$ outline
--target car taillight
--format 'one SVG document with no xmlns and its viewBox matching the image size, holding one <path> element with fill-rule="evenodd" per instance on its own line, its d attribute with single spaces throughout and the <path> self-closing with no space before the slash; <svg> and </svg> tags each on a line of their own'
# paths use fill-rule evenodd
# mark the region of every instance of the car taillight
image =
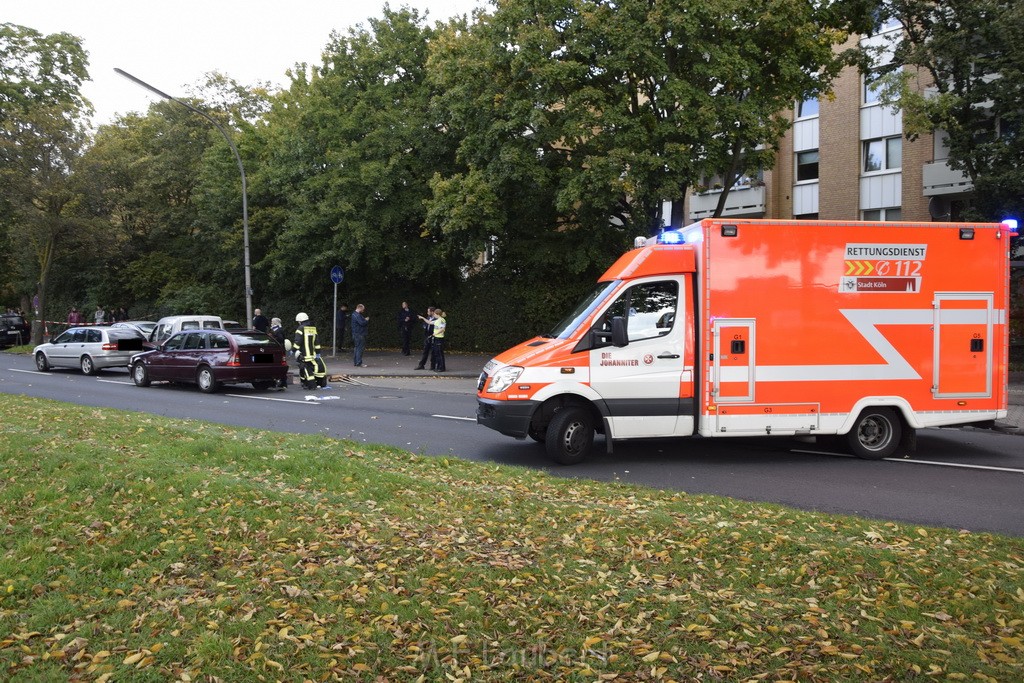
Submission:
<svg viewBox="0 0 1024 683">
<path fill-rule="evenodd" d="M 282 356 L 281 363 L 281 365 L 285 366 L 289 365 L 288 361 L 287 356 Z"/>
<path fill-rule="evenodd" d="M 107 351 L 114 351 L 118 350 L 118 346 L 116 342 L 109 342 L 102 345 L 102 350 Z"/>
<path fill-rule="evenodd" d="M 233 366 L 235 367 L 240 366 L 239 358 L 238 354 L 233 354 L 228 360 L 226 364 L 228 366 Z"/>
</svg>

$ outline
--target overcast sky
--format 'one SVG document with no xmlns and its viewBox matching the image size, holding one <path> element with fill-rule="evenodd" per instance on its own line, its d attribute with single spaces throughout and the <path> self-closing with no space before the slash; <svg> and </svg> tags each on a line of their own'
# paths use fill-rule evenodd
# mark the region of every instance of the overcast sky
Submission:
<svg viewBox="0 0 1024 683">
<path fill-rule="evenodd" d="M 89 55 L 89 70 L 92 80 L 84 85 L 83 92 L 97 110 L 93 121 L 98 125 L 130 111 L 144 112 L 156 96 L 114 73 L 115 66 L 172 95 L 185 95 L 185 88 L 202 82 L 206 73 L 216 70 L 246 85 L 266 81 L 281 87 L 287 83 L 285 72 L 297 63 L 319 64 L 321 52 L 333 30 L 341 32 L 380 14 L 385 0 L 0 0 L 0 22 L 23 25 L 45 34 L 67 32 L 80 37 Z M 391 7 L 409 6 L 428 13 L 430 23 L 485 6 L 484 0 L 391 0 Z"/>
</svg>

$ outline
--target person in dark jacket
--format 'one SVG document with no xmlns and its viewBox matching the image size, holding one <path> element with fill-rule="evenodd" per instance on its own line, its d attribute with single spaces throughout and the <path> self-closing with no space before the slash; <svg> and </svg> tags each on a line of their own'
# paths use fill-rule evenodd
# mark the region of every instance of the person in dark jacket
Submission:
<svg viewBox="0 0 1024 683">
<path fill-rule="evenodd" d="M 365 315 L 365 308 L 363 304 L 358 304 L 352 314 L 350 319 L 351 325 L 351 329 L 354 345 L 354 366 L 359 367 L 369 367 L 363 363 L 363 354 L 365 349 L 367 338 L 369 317 Z"/>
<path fill-rule="evenodd" d="M 286 352 L 290 349 L 290 344 L 286 344 L 285 333 L 281 319 L 277 317 L 271 319 L 270 328 L 268 334 L 279 344 L 284 347 Z M 277 387 L 285 389 L 287 382 L 286 378 L 278 381 Z"/>
<path fill-rule="evenodd" d="M 423 349 L 420 361 L 415 369 L 419 370 L 423 370 L 426 362 L 430 357 L 432 359 L 433 323 L 435 307 L 431 306 L 427 308 L 427 316 L 416 316 L 421 320 L 425 336 L 424 335 Z M 432 360 L 431 370 L 436 369 Z"/>
<path fill-rule="evenodd" d="M 414 319 L 414 315 L 411 311 L 407 302 L 403 301 L 400 309 L 397 315 L 397 323 L 403 356 L 411 356 L 410 345 Z"/>
<path fill-rule="evenodd" d="M 338 352 L 344 351 L 344 336 L 349 316 L 349 307 L 343 302 L 336 313 L 335 320 L 336 340 Z"/>
<path fill-rule="evenodd" d="M 254 316 L 251 322 L 252 329 L 269 334 L 270 322 L 267 317 L 262 314 L 261 309 L 257 308 L 254 312 Z"/>
</svg>

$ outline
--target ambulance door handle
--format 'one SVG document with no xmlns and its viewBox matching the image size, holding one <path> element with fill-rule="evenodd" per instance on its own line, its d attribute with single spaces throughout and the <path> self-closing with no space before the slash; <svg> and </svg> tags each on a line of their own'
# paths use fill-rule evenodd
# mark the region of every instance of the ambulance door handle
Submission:
<svg viewBox="0 0 1024 683">
<path fill-rule="evenodd" d="M 657 357 L 660 359 L 676 359 L 680 358 L 680 354 L 662 354 Z"/>
</svg>

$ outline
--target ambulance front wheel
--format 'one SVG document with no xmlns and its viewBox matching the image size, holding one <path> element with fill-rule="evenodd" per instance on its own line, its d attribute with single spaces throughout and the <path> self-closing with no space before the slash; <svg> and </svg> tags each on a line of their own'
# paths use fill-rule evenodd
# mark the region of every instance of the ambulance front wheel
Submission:
<svg viewBox="0 0 1024 683">
<path fill-rule="evenodd" d="M 902 436 L 902 423 L 896 411 L 891 408 L 868 408 L 861 413 L 852 429 L 847 436 L 848 445 L 852 453 L 859 458 L 873 460 L 881 459 L 893 455 L 899 446 Z"/>
<path fill-rule="evenodd" d="M 568 406 L 556 412 L 548 426 L 544 442 L 548 456 L 560 464 L 567 465 L 578 464 L 584 460 L 589 453 L 593 444 L 595 429 L 594 419 L 587 409 L 576 406 Z"/>
</svg>

